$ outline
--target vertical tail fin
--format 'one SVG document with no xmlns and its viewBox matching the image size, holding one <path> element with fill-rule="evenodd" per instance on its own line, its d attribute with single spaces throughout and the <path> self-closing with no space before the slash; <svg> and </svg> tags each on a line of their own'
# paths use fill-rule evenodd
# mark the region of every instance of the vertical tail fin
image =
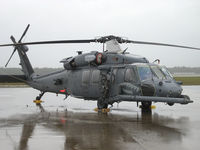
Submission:
<svg viewBox="0 0 200 150">
<path fill-rule="evenodd" d="M 34 72 L 34 71 L 30 62 L 26 54 L 27 50 L 28 52 L 28 48 L 26 45 L 22 45 L 18 46 L 20 45 L 17 46 L 16 44 L 15 48 L 18 52 L 20 59 L 20 65 L 22 66 L 22 70 L 27 78 L 28 79 L 30 79 Z M 12 36 L 10 37 L 14 44 L 15 44 L 17 43 L 14 37 Z"/>
</svg>

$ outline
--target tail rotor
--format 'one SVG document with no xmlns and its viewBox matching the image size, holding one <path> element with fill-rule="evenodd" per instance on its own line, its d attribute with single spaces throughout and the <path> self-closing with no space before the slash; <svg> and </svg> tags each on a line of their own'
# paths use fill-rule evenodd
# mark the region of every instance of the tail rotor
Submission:
<svg viewBox="0 0 200 150">
<path fill-rule="evenodd" d="M 21 43 L 22 40 L 26 34 L 30 26 L 30 24 L 28 24 L 21 37 L 19 41 L 17 42 L 20 43 Z M 14 46 L 14 49 L 6 64 L 5 66 L 6 68 L 9 63 L 12 57 L 16 51 L 17 50 L 17 46 Z M 13 36 L 10 37 L 13 42 L 16 43 Z"/>
</svg>

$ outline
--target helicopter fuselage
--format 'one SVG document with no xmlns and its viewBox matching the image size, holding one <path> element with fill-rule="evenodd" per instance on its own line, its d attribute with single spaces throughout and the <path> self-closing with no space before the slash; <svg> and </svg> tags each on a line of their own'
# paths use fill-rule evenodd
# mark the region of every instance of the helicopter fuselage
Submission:
<svg viewBox="0 0 200 150">
<path fill-rule="evenodd" d="M 83 66 L 79 67 L 75 65 L 75 67 L 69 70 L 65 69 L 54 73 L 42 76 L 33 76 L 31 81 L 29 82 L 32 87 L 44 92 L 51 92 L 59 94 L 65 94 L 66 96 L 70 95 L 74 97 L 81 98 L 87 100 L 94 100 L 103 99 L 107 100 L 107 104 L 111 104 L 116 101 L 110 101 L 108 100 L 119 95 L 128 96 L 140 96 L 144 98 L 149 98 L 158 97 L 161 99 L 165 97 L 172 98 L 182 98 L 182 89 L 180 85 L 174 80 L 172 76 L 169 72 L 165 67 L 154 64 L 149 63 L 143 58 L 139 58 L 147 62 L 137 63 L 126 63 L 122 64 L 121 61 L 119 64 L 109 63 L 105 61 L 106 64 L 96 65 L 90 62 L 89 62 L 87 66 Z M 111 54 L 110 58 L 111 57 L 119 57 L 119 54 Z M 131 58 L 132 57 L 128 56 L 129 62 L 131 62 Z M 177 101 L 174 101 L 168 104 L 172 104 Z M 132 58 L 132 62 L 134 62 L 135 58 Z M 91 54 L 86 55 L 82 55 L 85 57 Z M 118 62 L 121 59 L 117 59 Z M 75 64 L 78 61 L 74 61 Z M 136 99 L 135 101 L 141 101 Z M 69 59 L 72 61 L 74 59 Z M 74 60 L 77 60 L 76 57 Z M 113 59 L 115 61 L 117 60 Z"/>
</svg>

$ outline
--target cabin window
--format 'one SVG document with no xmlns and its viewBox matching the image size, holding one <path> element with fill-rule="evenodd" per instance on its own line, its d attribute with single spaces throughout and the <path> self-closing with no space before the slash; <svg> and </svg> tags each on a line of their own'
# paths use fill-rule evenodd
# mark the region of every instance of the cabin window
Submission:
<svg viewBox="0 0 200 150">
<path fill-rule="evenodd" d="M 85 84 L 83 85 L 88 84 L 89 84 L 90 76 L 90 71 L 88 70 L 84 71 L 83 70 L 82 79 L 82 84 Z"/>
<path fill-rule="evenodd" d="M 125 81 L 128 82 L 136 82 L 136 76 L 134 71 L 132 70 L 134 69 L 129 69 L 131 68 L 127 69 L 126 68 L 125 75 Z"/>
<path fill-rule="evenodd" d="M 95 84 L 99 83 L 100 77 L 100 71 L 98 70 L 94 70 L 92 73 L 92 79 L 91 79 L 93 84 Z"/>
</svg>

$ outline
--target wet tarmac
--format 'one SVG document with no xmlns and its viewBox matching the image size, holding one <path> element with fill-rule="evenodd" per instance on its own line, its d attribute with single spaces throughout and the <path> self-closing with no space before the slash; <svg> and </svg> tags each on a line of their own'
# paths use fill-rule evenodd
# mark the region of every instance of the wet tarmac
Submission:
<svg viewBox="0 0 200 150">
<path fill-rule="evenodd" d="M 162 103 L 155 103 L 156 108 L 149 112 L 142 112 L 141 109 L 137 108 L 135 103 L 128 103 L 124 102 L 114 105 L 109 113 L 105 114 L 95 112 L 96 102 L 79 100 L 71 97 L 64 101 L 64 96 L 60 95 L 57 97 L 53 94 L 49 94 L 44 95 L 43 100 L 45 101 L 40 108 L 35 106 L 35 105 L 32 101 L 40 92 L 30 88 L 0 88 L 0 149 L 13 150 L 33 150 L 37 149 L 60 150 L 130 150 L 136 149 L 137 150 L 179 150 L 190 150 L 199 149 L 200 145 L 200 86 L 184 86 L 184 93 L 189 94 L 194 103 L 186 105 L 180 105 L 178 104 L 171 107 Z"/>
</svg>

